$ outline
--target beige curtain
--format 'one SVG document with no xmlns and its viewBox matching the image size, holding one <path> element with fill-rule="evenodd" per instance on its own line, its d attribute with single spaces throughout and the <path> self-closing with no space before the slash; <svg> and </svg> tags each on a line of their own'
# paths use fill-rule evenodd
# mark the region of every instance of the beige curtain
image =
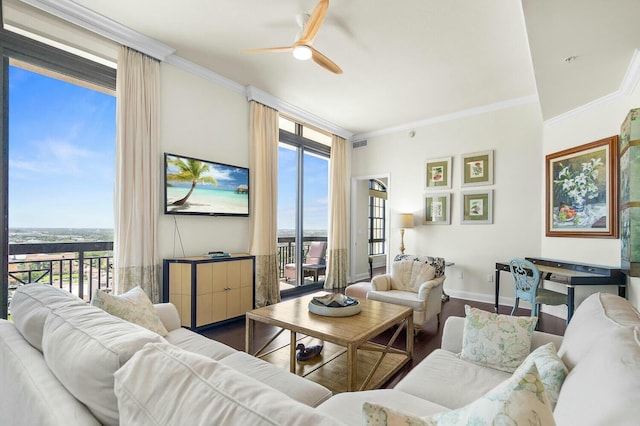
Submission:
<svg viewBox="0 0 640 426">
<path fill-rule="evenodd" d="M 116 90 L 117 94 L 117 126 L 115 196 L 114 202 L 115 216 L 114 245 L 115 289 L 116 293 L 123 293 L 138 285 L 142 287 L 153 302 L 159 302 L 161 297 L 160 280 L 160 263 L 158 254 L 157 225 L 160 208 L 159 195 L 161 188 L 161 159 L 159 153 L 159 122 L 158 113 L 160 82 L 158 61 L 126 47 L 121 47 L 119 53 Z"/>
<path fill-rule="evenodd" d="M 252 100 L 250 112 L 250 186 L 251 202 L 250 225 L 250 253 L 256 257 L 256 279 L 255 300 L 257 308 L 280 302 L 277 244 L 277 187 L 279 124 L 277 111 Z"/>
<path fill-rule="evenodd" d="M 330 220 L 329 224 L 327 276 L 324 287 L 328 289 L 336 289 L 346 287 L 348 274 L 348 243 L 347 210 L 347 193 L 348 189 L 347 182 L 347 144 L 345 139 L 334 135 L 332 141 L 329 176 L 329 192 L 330 196 L 329 211 Z"/>
</svg>

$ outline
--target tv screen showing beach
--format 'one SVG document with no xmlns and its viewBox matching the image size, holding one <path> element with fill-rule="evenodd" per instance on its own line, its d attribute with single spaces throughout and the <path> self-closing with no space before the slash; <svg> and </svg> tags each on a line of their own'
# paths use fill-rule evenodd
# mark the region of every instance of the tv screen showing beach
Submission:
<svg viewBox="0 0 640 426">
<path fill-rule="evenodd" d="M 204 215 L 215 216 L 249 216 L 249 169 L 241 167 L 172 154 L 165 153 L 165 213 L 170 214 Z"/>
</svg>

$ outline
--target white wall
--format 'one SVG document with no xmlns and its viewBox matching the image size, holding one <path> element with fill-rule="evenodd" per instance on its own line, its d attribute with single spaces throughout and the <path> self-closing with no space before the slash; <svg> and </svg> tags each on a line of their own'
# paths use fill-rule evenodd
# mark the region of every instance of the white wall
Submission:
<svg viewBox="0 0 640 426">
<path fill-rule="evenodd" d="M 236 93 L 174 66 L 165 63 L 161 64 L 161 151 L 246 167 L 249 167 L 249 105 L 244 95 Z M 158 211 L 160 215 L 159 228 L 159 253 L 162 258 L 184 256 L 175 229 L 175 218 L 181 237 L 185 256 L 203 255 L 212 250 L 218 250 L 237 253 L 246 253 L 249 249 L 249 218 L 236 217 L 180 216 L 162 214 L 164 206 L 160 205 Z M 161 195 L 163 188 L 159 187 L 158 190 Z"/>
<path fill-rule="evenodd" d="M 445 289 L 451 296 L 487 301 L 493 301 L 494 286 L 489 277 L 493 278 L 495 263 L 517 256 L 536 256 L 540 254 L 540 236 L 543 231 L 540 213 L 543 201 L 539 186 L 543 171 L 542 148 L 542 122 L 537 102 L 519 106 L 443 122 L 416 129 L 412 139 L 406 131 L 369 138 L 367 147 L 352 150 L 352 176 L 389 174 L 389 203 L 391 218 L 390 241 L 390 258 L 397 253 L 400 242 L 400 231 L 395 221 L 398 214 L 414 212 L 416 227 L 405 231 L 406 253 L 441 256 L 456 263 L 446 273 Z M 486 187 L 474 187 L 469 189 L 489 188 L 494 190 L 494 223 L 490 225 L 460 225 L 460 200 L 461 186 L 460 154 L 494 149 L 494 185 Z M 451 225 L 422 225 L 423 219 L 425 160 L 439 157 L 452 156 L 452 194 Z M 513 303 L 513 286 L 506 274 L 502 274 L 501 294 L 503 303 Z"/>
<path fill-rule="evenodd" d="M 543 156 L 555 152 L 615 135 L 619 135 L 621 125 L 629 110 L 640 106 L 640 85 L 638 85 L 630 96 L 621 96 L 608 102 L 600 104 L 578 113 L 555 124 L 544 126 Z M 547 238 L 542 232 L 541 250 L 544 257 L 620 267 L 620 239 L 584 238 Z M 640 307 L 640 278 L 630 278 L 627 291 L 627 297 L 636 307 Z M 577 288 L 576 293 L 576 304 L 595 291 L 604 291 L 617 293 L 616 287 L 605 286 L 594 288 Z M 545 184 L 542 179 L 540 185 L 543 193 Z"/>
</svg>

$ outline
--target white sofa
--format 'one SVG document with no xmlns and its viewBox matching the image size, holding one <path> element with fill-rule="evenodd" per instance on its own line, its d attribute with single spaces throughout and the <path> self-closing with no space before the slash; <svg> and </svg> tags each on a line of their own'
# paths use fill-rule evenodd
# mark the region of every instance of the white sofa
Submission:
<svg viewBox="0 0 640 426">
<path fill-rule="evenodd" d="M 219 343 L 180 328 L 175 308 L 167 303 L 156 307 L 169 333 L 164 338 L 65 296 L 51 297 L 43 305 L 41 295 L 35 294 L 27 301 L 14 298 L 12 309 L 15 323 L 0 320 L 0 423 L 10 425 L 88 425 L 104 423 L 128 425 L 237 424 L 266 425 L 361 425 L 364 402 L 377 403 L 407 414 L 425 416 L 457 409 L 475 400 L 512 375 L 504 372 L 460 359 L 465 318 L 450 317 L 445 324 L 442 346 L 417 365 L 392 389 L 345 393 L 332 396 L 326 389 Z M 640 314 L 624 299 L 609 294 L 596 294 L 585 300 L 577 309 L 563 337 L 534 331 L 531 349 L 553 341 L 569 372 L 559 393 L 553 416 L 558 425 L 614 425 L 638 424 L 640 415 Z"/>
<path fill-rule="evenodd" d="M 122 320 L 86 303 L 68 292 L 44 284 L 29 284 L 19 288 L 12 299 L 11 308 L 13 322 L 0 319 L 0 425 L 84 425 L 117 424 L 119 415 L 117 399 L 113 389 L 115 372 L 148 343 L 165 344 L 215 361 L 239 381 L 245 380 L 275 393 L 295 407 L 309 410 L 330 397 L 332 393 L 324 387 L 276 367 L 259 359 L 181 327 L 177 311 L 171 303 L 154 305 L 168 334 L 163 337 L 139 326 Z M 145 392 L 151 395 L 158 391 L 166 394 L 170 387 L 155 390 L 148 386 L 153 378 L 148 376 L 141 381 Z M 163 375 L 165 365 L 155 365 L 150 375 Z M 173 405 L 189 403 L 189 398 L 185 395 L 176 397 Z M 172 406 L 164 406 L 165 410 L 171 412 Z M 180 380 L 170 377 L 177 385 Z"/>
</svg>

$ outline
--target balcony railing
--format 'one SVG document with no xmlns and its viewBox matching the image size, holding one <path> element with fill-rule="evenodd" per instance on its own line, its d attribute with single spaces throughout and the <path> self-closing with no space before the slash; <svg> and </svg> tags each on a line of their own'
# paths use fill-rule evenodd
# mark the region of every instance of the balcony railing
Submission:
<svg viewBox="0 0 640 426">
<path fill-rule="evenodd" d="M 9 296 L 11 297 L 12 291 L 21 285 L 34 282 L 46 283 L 69 291 L 87 302 L 95 289 L 113 289 L 113 271 L 112 267 L 113 251 L 113 242 L 74 242 L 68 243 L 9 244 L 8 276 Z"/>
<path fill-rule="evenodd" d="M 113 242 L 102 242 L 42 243 L 9 244 L 8 280 L 9 298 L 16 288 L 21 285 L 34 282 L 46 283 L 66 290 L 88 301 L 95 289 L 113 289 Z M 279 277 L 284 279 L 284 269 L 286 264 L 295 262 L 295 237 L 278 237 L 278 248 Z M 308 250 L 312 241 L 327 241 L 327 237 L 304 237 L 303 244 L 303 256 Z"/>
</svg>

